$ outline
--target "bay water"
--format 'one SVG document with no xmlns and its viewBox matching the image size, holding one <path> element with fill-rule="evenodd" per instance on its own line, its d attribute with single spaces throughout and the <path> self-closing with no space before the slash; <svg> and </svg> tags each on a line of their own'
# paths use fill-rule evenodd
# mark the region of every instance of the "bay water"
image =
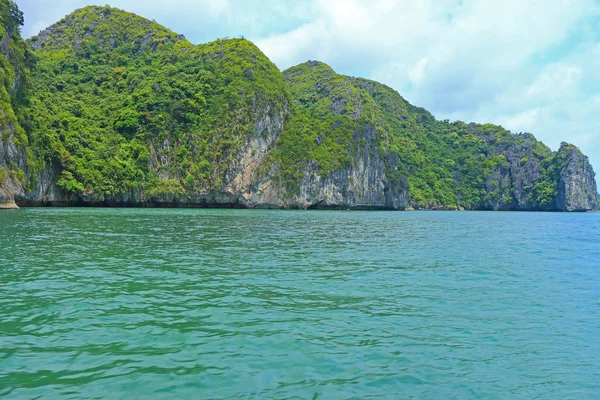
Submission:
<svg viewBox="0 0 600 400">
<path fill-rule="evenodd" d="M 0 213 L 0 397 L 8 399 L 209 399 L 484 398 L 489 399 L 520 398 L 577 399 L 600 398 L 600 213 L 414 212 L 272 211 L 267 210 L 39 208 Z"/>
</svg>

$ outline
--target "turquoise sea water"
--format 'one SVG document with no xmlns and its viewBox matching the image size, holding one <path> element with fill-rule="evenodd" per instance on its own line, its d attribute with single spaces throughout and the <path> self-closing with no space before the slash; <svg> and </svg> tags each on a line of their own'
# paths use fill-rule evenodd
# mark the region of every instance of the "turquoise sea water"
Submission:
<svg viewBox="0 0 600 400">
<path fill-rule="evenodd" d="M 583 399 L 600 397 L 600 214 L 457 212 L 363 212 L 147 209 L 25 209 L 0 213 L 0 397 L 11 399 L 95 398 L 126 399 L 292 398 L 303 399 L 388 398 L 518 398 Z"/>
</svg>

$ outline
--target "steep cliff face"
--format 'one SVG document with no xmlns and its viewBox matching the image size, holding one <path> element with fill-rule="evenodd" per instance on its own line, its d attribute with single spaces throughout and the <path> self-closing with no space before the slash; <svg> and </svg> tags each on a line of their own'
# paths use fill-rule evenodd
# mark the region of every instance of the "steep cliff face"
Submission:
<svg viewBox="0 0 600 400">
<path fill-rule="evenodd" d="M 15 172 L 15 162 L 19 161 L 19 151 L 15 144 L 14 137 L 14 127 L 10 125 L 6 125 L 1 128 L 0 139 L 0 209 L 4 209 L 17 208 L 14 199 L 14 193 L 22 192 L 22 184 L 19 180 L 19 178 Z"/>
<path fill-rule="evenodd" d="M 536 151 L 534 142 L 528 137 L 524 142 L 512 145 L 506 149 L 497 148 L 496 151 L 507 161 L 494 169 L 489 181 L 486 181 L 486 188 L 489 194 L 489 203 L 493 210 L 527 210 L 550 211 L 580 211 L 593 210 L 597 208 L 597 190 L 594 172 L 587 158 L 574 146 L 563 142 L 558 152 L 543 151 Z"/>
<path fill-rule="evenodd" d="M 579 149 L 573 146 L 563 142 L 556 156 L 556 157 L 562 161 L 556 199 L 556 209 L 563 211 L 580 211 L 593 210 L 598 207 L 597 200 L 597 189 L 594 172 L 587 157 L 583 155 Z"/>
<path fill-rule="evenodd" d="M 566 145 L 554 153 L 530 134 L 515 135 L 496 125 L 438 121 L 426 110 L 413 106 L 392 89 L 375 81 L 339 75 L 323 62 L 310 61 L 280 72 L 257 47 L 245 39 L 224 39 L 196 46 L 155 22 L 111 7 L 90 6 L 76 11 L 29 40 L 30 50 L 17 33 L 22 16 L 12 1 L 1 0 L 3 24 L 0 58 L 3 84 L 0 88 L 0 205 L 58 205 L 297 208 L 332 209 L 395 209 L 415 208 L 584 211 L 596 207 L 594 173 L 586 158 L 574 146 Z"/>
<path fill-rule="evenodd" d="M 546 204 L 539 199 L 536 192 L 535 186 L 542 176 L 545 169 L 544 164 L 549 162 L 553 156 L 552 151 L 530 134 L 523 134 L 506 136 L 502 131 L 483 129 L 474 124 L 470 124 L 476 135 L 484 140 L 487 148 L 484 152 L 486 156 L 484 172 L 485 181 L 486 203 L 480 208 L 484 209 L 489 208 L 495 210 L 550 210 L 554 208 L 554 204 L 550 202 Z"/>
<path fill-rule="evenodd" d="M 30 110 L 31 136 L 38 169 L 31 169 L 32 190 L 17 197 L 22 204 L 75 204 L 255 207 L 318 208 L 405 208 L 408 197 L 406 179 L 388 177 L 387 169 L 398 157 L 382 155 L 375 128 L 363 124 L 361 104 L 353 105 L 352 118 L 346 118 L 342 95 L 333 111 L 344 137 L 330 125 L 321 125 L 319 134 L 307 133 L 315 124 L 305 119 L 317 118 L 291 96 L 295 88 L 255 46 L 246 40 L 221 40 L 194 47 L 180 37 L 149 21 L 109 7 L 87 7 L 72 14 L 31 40 L 40 60 L 33 76 L 36 89 L 33 101 L 37 106 Z M 303 159 L 287 155 L 286 139 L 295 135 L 327 145 L 342 140 L 355 142 L 352 149 L 338 146 L 335 154 L 328 154 L 322 146 Z M 325 84 L 324 91 L 336 89 Z M 295 177 L 290 180 L 290 167 Z"/>
<path fill-rule="evenodd" d="M 288 125 L 281 135 L 270 158 L 278 169 L 273 175 L 274 180 L 285 187 L 277 192 L 285 192 L 284 205 L 304 208 L 385 209 L 405 209 L 409 203 L 408 184 L 405 177 L 397 175 L 398 157 L 384 142 L 388 133 L 383 128 L 383 116 L 371 96 L 351 78 L 339 75 L 323 62 L 311 61 L 287 70 L 283 73 L 295 101 Z"/>
<path fill-rule="evenodd" d="M 16 130 L 14 123 L 0 127 L 0 209 L 9 209 L 18 208 L 14 200 L 15 195 L 22 195 L 24 192 L 24 186 L 26 165 L 25 164 L 26 157 L 25 150 L 22 146 L 17 146 L 18 140 L 15 136 Z"/>
<path fill-rule="evenodd" d="M 24 100 L 24 93 L 28 84 L 29 74 L 30 54 L 27 46 L 20 36 L 19 29 L 23 22 L 23 16 L 14 2 L 9 0 L 0 0 L 0 141 L 0 208 L 17 208 L 14 199 L 14 195 L 24 193 L 26 162 L 26 153 L 27 137 L 20 123 L 20 113 Z"/>
<path fill-rule="evenodd" d="M 37 186 L 17 200 L 27 204 L 188 205 L 243 206 L 242 191 L 230 181 L 252 166 L 258 165 L 283 127 L 290 102 L 288 89 L 279 71 L 253 44 L 243 39 L 221 40 L 194 47 L 182 37 L 151 21 L 110 7 L 87 7 L 73 13 L 31 40 L 39 60 L 33 75 L 35 90 L 27 117 L 31 122 L 30 136 L 37 169 L 30 170 L 35 182 L 47 189 L 40 191 Z"/>
</svg>

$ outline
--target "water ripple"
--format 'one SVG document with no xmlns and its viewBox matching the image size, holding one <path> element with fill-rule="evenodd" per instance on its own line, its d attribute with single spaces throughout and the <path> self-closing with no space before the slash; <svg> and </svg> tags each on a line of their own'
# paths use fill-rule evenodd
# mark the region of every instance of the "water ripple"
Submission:
<svg viewBox="0 0 600 400">
<path fill-rule="evenodd" d="M 413 212 L 284 212 L 231 210 L 27 209 L 0 215 L 0 397 L 9 399 L 32 398 L 158 398 L 253 398 L 311 399 L 347 398 L 595 398 L 600 389 L 600 214 Z"/>
</svg>

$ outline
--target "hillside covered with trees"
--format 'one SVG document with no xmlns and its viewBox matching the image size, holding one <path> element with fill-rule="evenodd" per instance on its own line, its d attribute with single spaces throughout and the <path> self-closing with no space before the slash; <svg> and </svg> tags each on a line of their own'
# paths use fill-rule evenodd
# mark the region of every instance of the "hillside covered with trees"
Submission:
<svg viewBox="0 0 600 400">
<path fill-rule="evenodd" d="M 281 72 L 254 44 L 244 39 L 221 39 L 198 46 L 157 23 L 115 8 L 91 6 L 79 9 L 25 42 L 18 32 L 24 18 L 12 0 L 0 0 L 1 27 L 0 144 L 0 203 L 27 205 L 64 205 L 309 208 L 392 209 L 416 208 L 585 211 L 597 207 L 596 177 L 586 157 L 576 147 L 564 142 L 556 153 L 527 133 L 515 135 L 497 125 L 439 121 L 424 109 L 413 106 L 392 89 L 375 81 L 339 75 L 323 62 L 309 61 Z"/>
</svg>

